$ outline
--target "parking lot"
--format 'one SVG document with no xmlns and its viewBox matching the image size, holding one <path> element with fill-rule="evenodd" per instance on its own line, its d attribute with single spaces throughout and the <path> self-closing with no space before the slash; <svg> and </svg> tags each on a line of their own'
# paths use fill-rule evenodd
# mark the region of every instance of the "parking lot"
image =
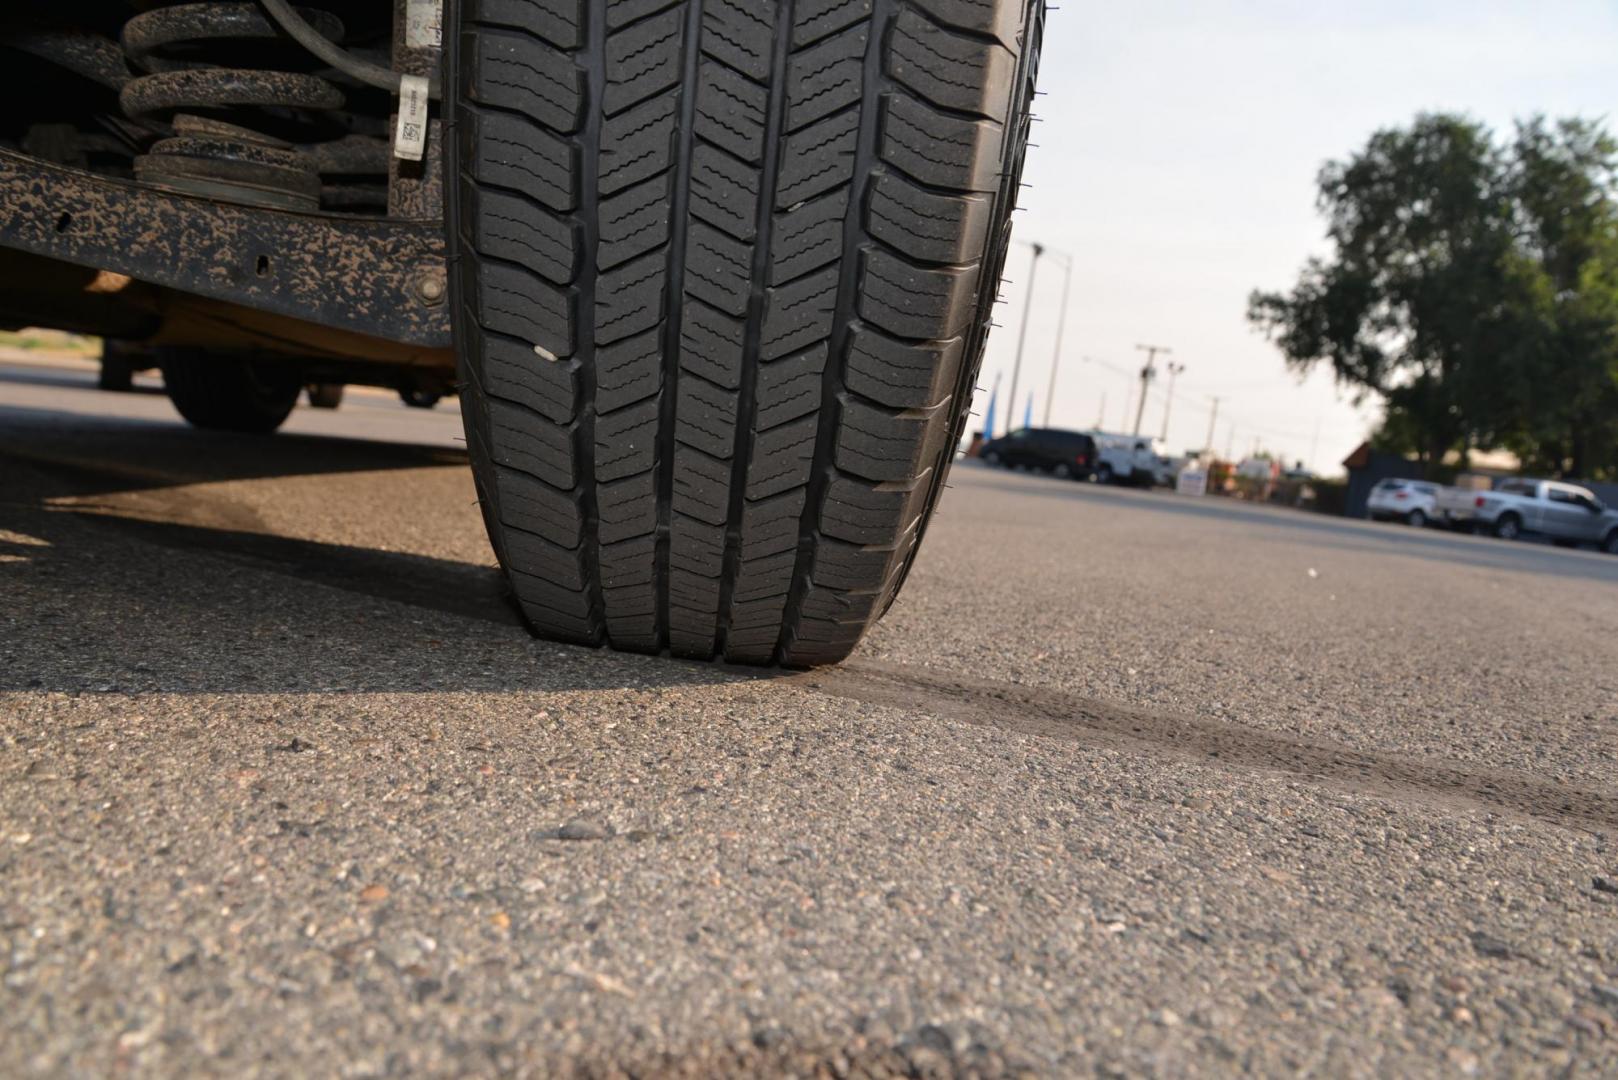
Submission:
<svg viewBox="0 0 1618 1080">
<path fill-rule="evenodd" d="M 335 413 L 304 409 L 273 439 L 202 433 L 182 426 L 160 394 L 103 394 L 85 366 L 0 365 L 0 968 L 0 1073 L 105 1072 L 384 1073 L 682 1074 L 825 1070 L 883 1075 L 1032 1072 L 1610 1073 L 1618 1044 L 1618 558 L 960 465 L 901 600 L 843 668 L 805 673 L 755 672 L 556 646 L 528 638 L 502 600 L 450 404 L 427 414 L 357 391 Z"/>
</svg>

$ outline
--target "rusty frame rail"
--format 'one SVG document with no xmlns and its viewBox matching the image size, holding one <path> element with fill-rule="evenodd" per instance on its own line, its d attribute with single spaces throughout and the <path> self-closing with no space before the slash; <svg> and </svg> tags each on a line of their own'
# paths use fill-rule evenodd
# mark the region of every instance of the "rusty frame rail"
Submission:
<svg viewBox="0 0 1618 1080">
<path fill-rule="evenodd" d="M 445 279 L 445 236 L 439 222 L 291 212 L 228 204 L 105 177 L 0 149 L 0 245 L 320 325 L 419 346 L 448 347 L 452 342 Z"/>
</svg>

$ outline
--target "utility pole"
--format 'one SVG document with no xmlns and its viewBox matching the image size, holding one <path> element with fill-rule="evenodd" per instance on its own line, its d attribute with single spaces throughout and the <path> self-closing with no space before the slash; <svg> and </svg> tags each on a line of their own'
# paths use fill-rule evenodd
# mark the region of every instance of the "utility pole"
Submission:
<svg viewBox="0 0 1618 1080">
<path fill-rule="evenodd" d="M 1137 344 L 1136 349 L 1147 353 L 1147 361 L 1141 370 L 1140 379 L 1140 398 L 1136 411 L 1136 415 L 1132 435 L 1139 436 L 1144 416 L 1148 384 L 1155 375 L 1155 361 L 1158 354 L 1170 355 L 1173 351 L 1166 347 L 1151 345 L 1143 345 Z"/>
<path fill-rule="evenodd" d="M 1012 429 L 1013 417 L 1024 347 L 1034 295 L 1033 289 L 1037 272 L 1038 262 L 1044 250 L 1041 244 L 1031 243 L 1032 252 L 1025 304 L 1014 361 L 1010 391 L 1007 429 L 1008 433 Z"/>
<path fill-rule="evenodd" d="M 1168 439 L 1170 413 L 1172 405 L 1175 381 L 1178 375 L 1184 372 L 1185 366 L 1180 363 L 1171 362 L 1166 365 L 1169 376 L 1165 405 L 1161 441 L 1166 444 Z"/>
<path fill-rule="evenodd" d="M 1050 423 L 1058 370 L 1062 358 L 1061 347 L 1071 281 L 1072 260 L 1071 256 L 1063 256 L 1064 280 L 1058 317 L 1058 322 L 1046 403 L 1044 410 L 1043 425 L 1048 428 Z"/>
<path fill-rule="evenodd" d="M 1205 444 L 1205 452 L 1212 456 L 1214 448 L 1215 429 L 1217 420 L 1220 401 L 1219 397 L 1215 396 L 1211 398 L 1212 404 L 1208 433 Z"/>
</svg>

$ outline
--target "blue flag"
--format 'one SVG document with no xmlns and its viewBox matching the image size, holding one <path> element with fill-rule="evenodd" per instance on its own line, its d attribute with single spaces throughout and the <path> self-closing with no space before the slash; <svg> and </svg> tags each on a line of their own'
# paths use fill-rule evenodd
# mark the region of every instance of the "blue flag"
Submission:
<svg viewBox="0 0 1618 1080">
<path fill-rule="evenodd" d="M 1030 390 L 1025 406 L 1025 410 L 1022 428 L 1032 428 L 1032 393 Z"/>
<path fill-rule="evenodd" d="M 996 434 L 995 428 L 997 400 L 999 381 L 999 376 L 997 375 L 985 413 L 983 434 L 985 440 L 993 439 Z"/>
</svg>

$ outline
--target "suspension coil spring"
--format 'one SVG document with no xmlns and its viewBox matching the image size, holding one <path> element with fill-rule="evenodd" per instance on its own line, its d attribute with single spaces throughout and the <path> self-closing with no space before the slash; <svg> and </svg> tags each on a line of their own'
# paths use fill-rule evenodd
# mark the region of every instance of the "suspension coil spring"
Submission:
<svg viewBox="0 0 1618 1080">
<path fill-rule="evenodd" d="M 253 2 L 202 2 L 161 7 L 133 17 L 123 26 L 122 47 L 131 64 L 141 73 L 120 90 L 120 107 L 134 121 L 162 126 L 166 134 L 134 161 L 136 178 L 223 200 L 298 210 L 317 210 L 321 202 L 319 160 L 293 140 L 309 114 L 341 111 L 345 93 L 325 77 L 307 72 L 240 66 L 240 58 L 249 54 L 254 59 L 279 56 L 284 39 Z M 336 43 L 344 37 L 344 25 L 333 15 L 313 8 L 299 11 L 322 36 Z M 232 63 L 215 63 L 202 54 L 210 51 Z"/>
</svg>

